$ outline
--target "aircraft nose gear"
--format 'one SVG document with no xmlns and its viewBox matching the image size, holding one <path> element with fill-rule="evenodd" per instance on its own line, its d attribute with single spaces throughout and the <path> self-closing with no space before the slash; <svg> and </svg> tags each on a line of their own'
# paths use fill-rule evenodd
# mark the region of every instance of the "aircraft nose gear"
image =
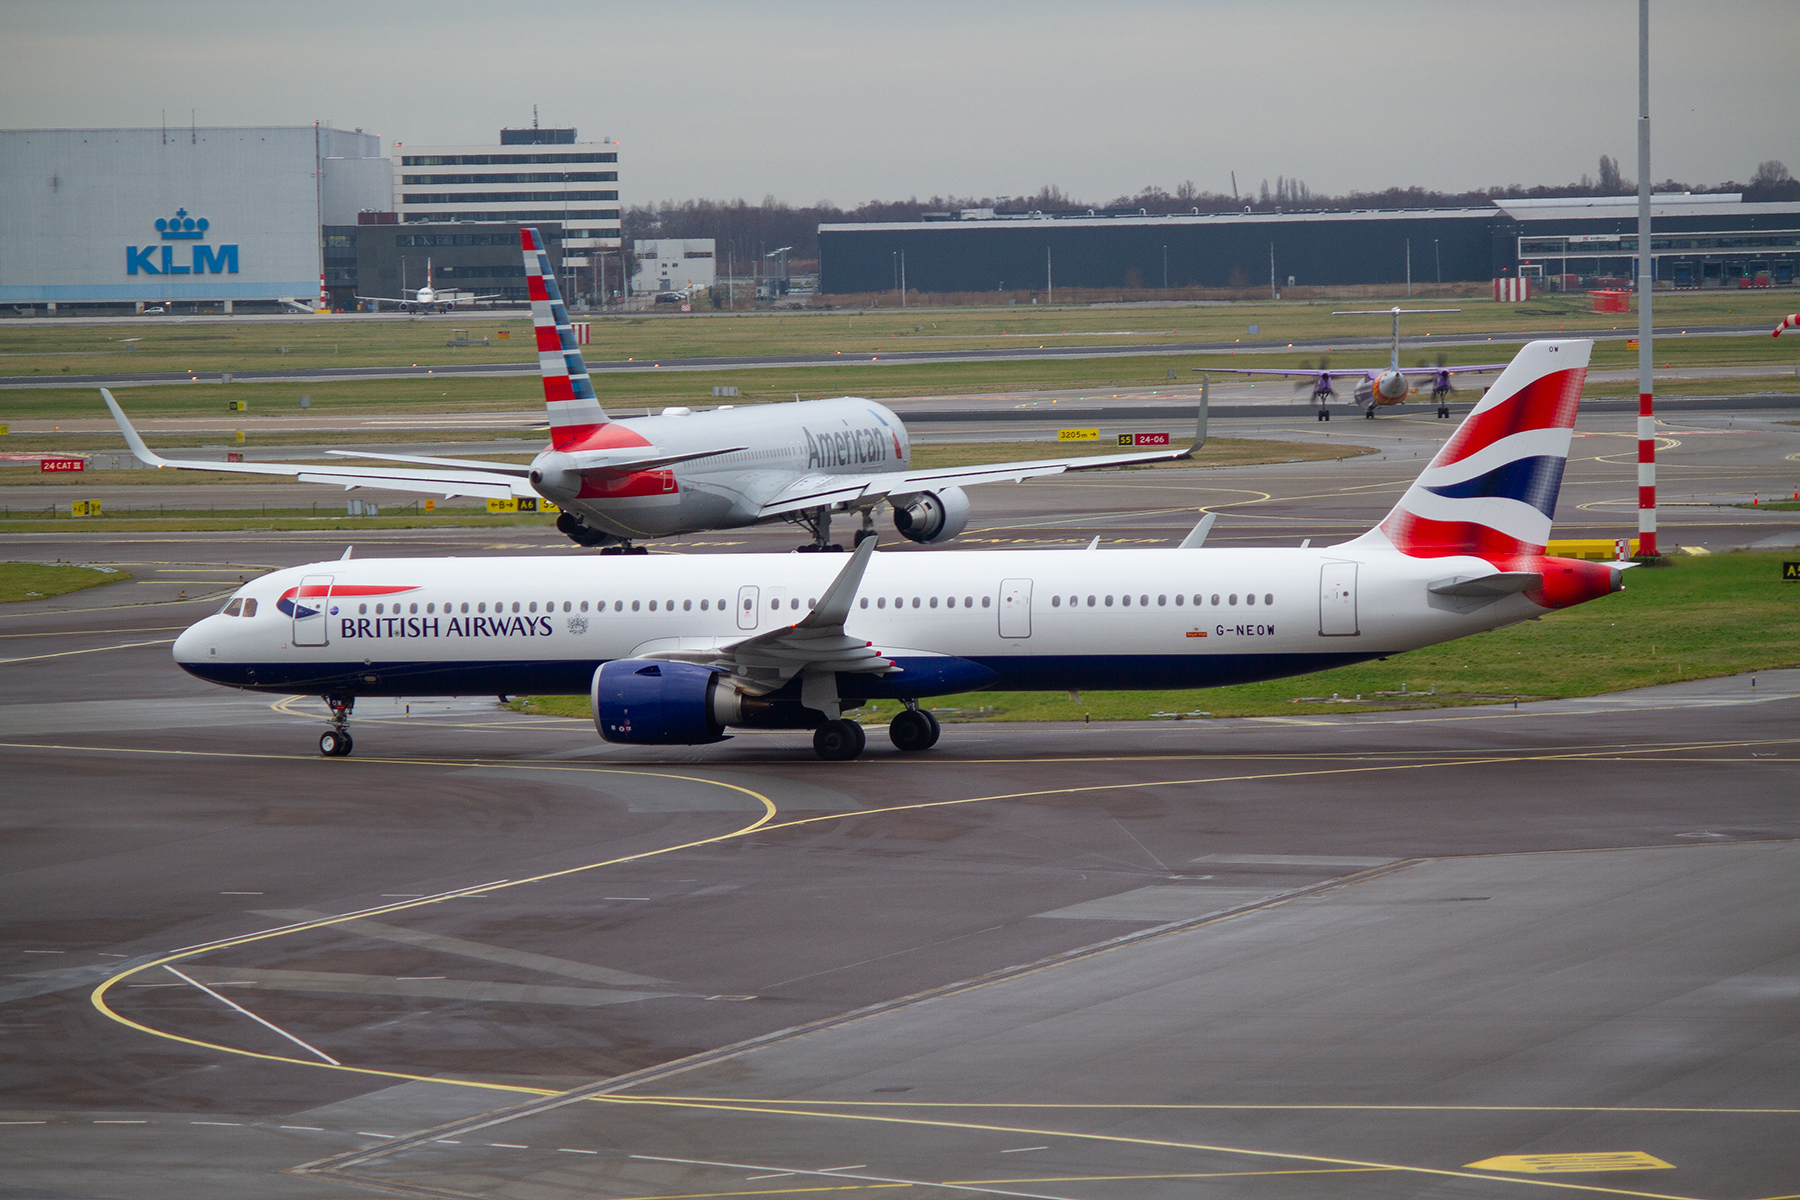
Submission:
<svg viewBox="0 0 1800 1200">
<path fill-rule="evenodd" d="M 324 756 L 337 757 L 349 756 L 353 748 L 353 739 L 347 729 L 348 720 L 354 705 L 354 697 L 322 696 L 331 711 L 331 728 L 321 735 L 319 742 L 320 751 Z"/>
</svg>

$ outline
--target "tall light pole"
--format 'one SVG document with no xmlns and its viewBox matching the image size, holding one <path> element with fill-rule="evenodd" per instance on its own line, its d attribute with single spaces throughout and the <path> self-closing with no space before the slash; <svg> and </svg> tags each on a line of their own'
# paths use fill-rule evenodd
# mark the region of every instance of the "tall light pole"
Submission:
<svg viewBox="0 0 1800 1200">
<path fill-rule="evenodd" d="M 1162 287 L 1165 292 L 1168 288 L 1168 271 L 1167 244 L 1162 245 Z"/>
<path fill-rule="evenodd" d="M 1441 257 L 1439 249 L 1439 239 L 1435 238 L 1433 240 L 1436 283 L 1441 286 Z"/>
<path fill-rule="evenodd" d="M 1654 262 L 1651 246 L 1651 172 L 1650 153 L 1648 0 L 1639 0 L 1638 234 L 1638 249 L 1639 355 L 1638 362 L 1640 406 L 1638 428 L 1639 555 L 1656 557 L 1655 426 L 1653 407 L 1652 296 L 1654 279 Z"/>
</svg>

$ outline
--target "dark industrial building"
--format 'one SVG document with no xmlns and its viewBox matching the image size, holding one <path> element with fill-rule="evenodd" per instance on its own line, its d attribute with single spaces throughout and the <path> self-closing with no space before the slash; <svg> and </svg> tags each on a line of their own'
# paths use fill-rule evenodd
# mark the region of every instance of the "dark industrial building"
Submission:
<svg viewBox="0 0 1800 1200">
<path fill-rule="evenodd" d="M 1570 287 L 1589 286 L 1584 280 L 1633 276 L 1637 214 L 1635 197 L 1496 202 L 1488 208 L 1242 214 L 995 216 L 985 211 L 911 223 L 820 225 L 820 291 L 831 294 L 883 292 L 901 287 L 921 292 L 1052 291 L 1057 287 L 1147 289 L 1367 285 L 1477 281 L 1528 274 Z M 1800 204 L 1744 203 L 1739 195 L 1662 195 L 1652 205 L 1657 277 L 1679 287 L 1789 284 L 1800 261 Z"/>
<path fill-rule="evenodd" d="M 501 297 L 493 303 L 518 305 L 528 301 L 520 239 L 520 224 L 506 223 L 393 224 L 395 213 L 360 213 L 361 224 L 353 226 L 324 226 L 326 284 L 333 308 L 356 310 L 356 295 L 408 299 L 426 284 L 428 266 L 436 289 Z M 561 223 L 548 222 L 537 225 L 553 264 L 561 263 Z"/>
</svg>

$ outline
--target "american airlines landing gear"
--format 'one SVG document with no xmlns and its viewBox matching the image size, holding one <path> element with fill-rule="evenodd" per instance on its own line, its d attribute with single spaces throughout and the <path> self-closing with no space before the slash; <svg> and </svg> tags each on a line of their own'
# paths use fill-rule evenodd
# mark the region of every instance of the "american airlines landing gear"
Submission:
<svg viewBox="0 0 1800 1200">
<path fill-rule="evenodd" d="M 828 761 L 847 761 L 861 754 L 866 744 L 866 736 L 861 724 L 847 719 L 840 718 L 828 721 L 815 731 L 813 742 L 815 750 L 819 757 Z"/>
<path fill-rule="evenodd" d="M 861 525 L 854 537 L 853 547 L 860 547 L 864 541 L 878 536 L 878 532 L 874 527 L 874 514 L 872 508 L 866 508 L 861 511 Z"/>
<path fill-rule="evenodd" d="M 918 752 L 931 748 L 938 741 L 942 728 L 934 715 L 919 708 L 916 701 L 906 701 L 907 707 L 890 722 L 889 735 L 893 744 L 902 752 Z"/>
<path fill-rule="evenodd" d="M 330 757 L 348 756 L 353 750 L 353 739 L 346 727 L 354 704 L 354 697 L 325 696 L 324 699 L 331 711 L 331 728 L 320 736 L 319 745 L 321 754 Z"/>
<path fill-rule="evenodd" d="M 831 511 L 827 508 L 819 508 L 789 516 L 790 520 L 805 527 L 813 535 L 813 541 L 796 548 L 800 552 L 821 552 L 826 551 L 839 552 L 843 549 L 841 545 L 830 543 Z"/>
</svg>

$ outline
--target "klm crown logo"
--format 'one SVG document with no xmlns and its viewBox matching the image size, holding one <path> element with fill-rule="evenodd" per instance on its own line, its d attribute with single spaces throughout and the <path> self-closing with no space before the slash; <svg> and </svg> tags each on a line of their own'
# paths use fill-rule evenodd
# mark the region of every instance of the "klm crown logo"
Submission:
<svg viewBox="0 0 1800 1200">
<path fill-rule="evenodd" d="M 186 208 L 180 208 L 173 218 L 157 218 L 155 226 L 163 240 L 196 240 L 203 239 L 210 223 L 204 217 L 196 219 L 188 216 Z"/>
<path fill-rule="evenodd" d="M 192 248 L 190 263 L 175 263 L 175 247 L 167 244 L 153 245 L 127 247 L 127 274 L 171 275 L 236 274 L 239 270 L 237 244 L 211 246 L 196 243 Z M 173 217 L 157 218 L 154 223 L 162 242 L 185 241 L 200 243 L 209 229 L 209 219 L 190 217 L 186 208 L 180 208 Z"/>
</svg>

